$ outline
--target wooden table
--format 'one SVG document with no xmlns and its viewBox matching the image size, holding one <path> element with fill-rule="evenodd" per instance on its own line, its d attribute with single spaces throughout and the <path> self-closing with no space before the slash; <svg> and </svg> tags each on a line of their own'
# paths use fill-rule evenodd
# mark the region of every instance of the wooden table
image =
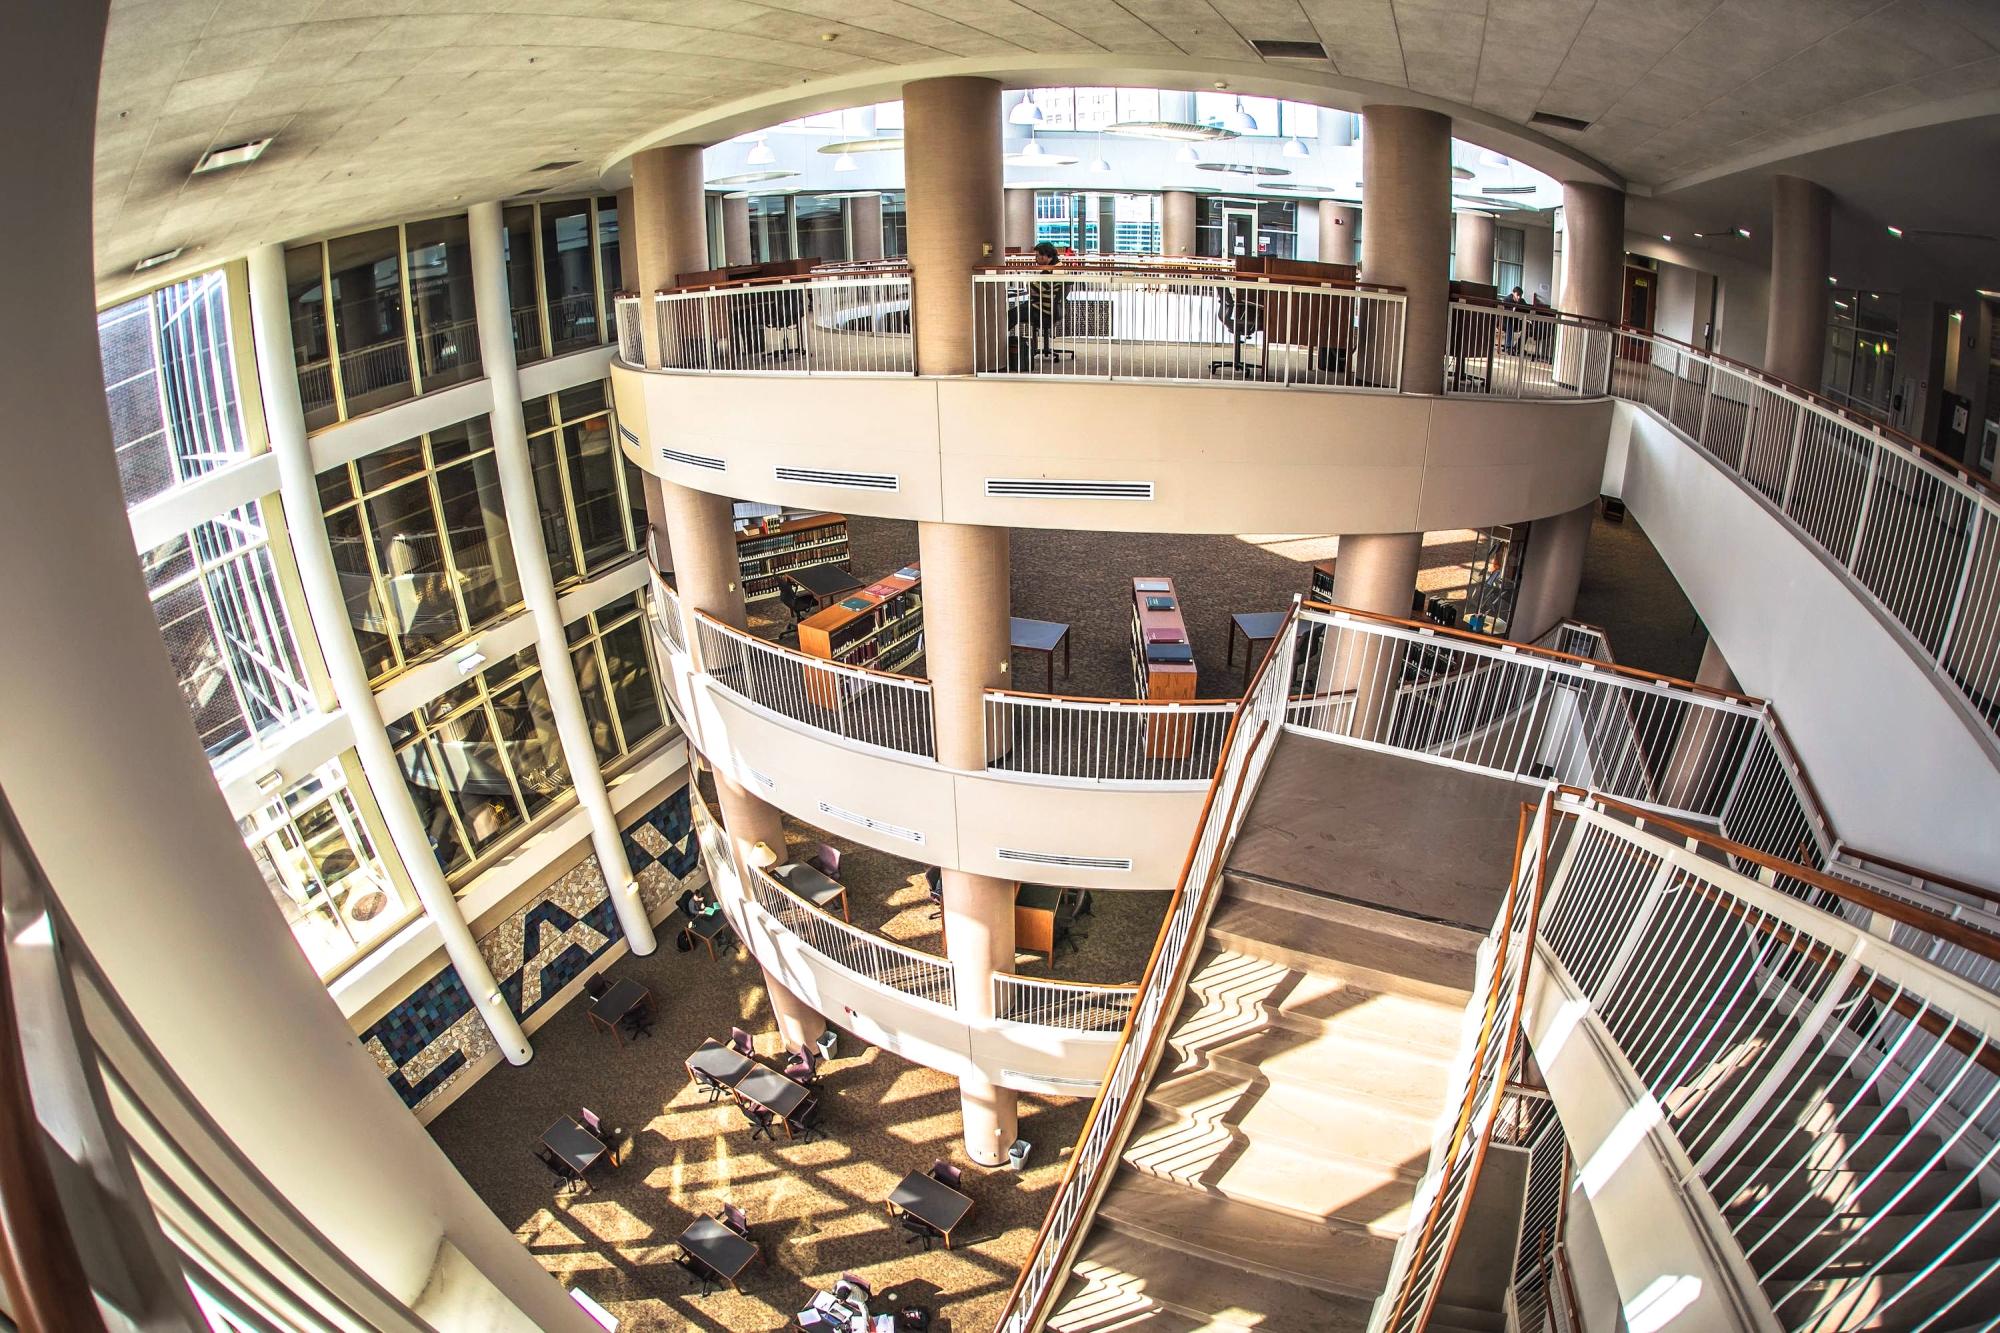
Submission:
<svg viewBox="0 0 2000 1333">
<path fill-rule="evenodd" d="M 838 899 L 843 921 L 850 921 L 845 887 L 829 877 L 815 867 L 804 863 L 789 863 L 771 870 L 772 876 L 798 897 L 822 910 L 829 910 L 829 904 Z"/>
<path fill-rule="evenodd" d="M 757 1246 L 711 1217 L 700 1217 L 690 1224 L 678 1239 L 679 1247 L 689 1257 L 735 1288 L 737 1278 L 759 1252 Z"/>
<path fill-rule="evenodd" d="M 618 1026 L 626 1016 L 651 999 L 649 989 L 637 982 L 629 979 L 620 979 L 612 984 L 590 1007 L 587 1013 L 592 1022 L 613 1032 L 622 1043 L 624 1039 Z"/>
<path fill-rule="evenodd" d="M 1227 663 L 1234 665 L 1234 645 L 1240 633 L 1246 644 L 1242 678 L 1246 686 L 1253 663 L 1255 645 L 1259 642 L 1271 642 L 1281 631 L 1287 613 L 1282 612 L 1266 613 L 1236 613 L 1232 615 L 1229 633 Z"/>
<path fill-rule="evenodd" d="M 1024 883 L 1017 886 L 1014 914 L 1016 948 L 1030 952 L 1043 952 L 1052 967 L 1057 914 L 1062 892 L 1055 886 Z"/>
<path fill-rule="evenodd" d="M 949 1250 L 953 1230 L 971 1211 L 973 1203 L 970 1197 L 937 1181 L 924 1172 L 912 1171 L 891 1192 L 885 1204 L 892 1215 L 900 1211 L 915 1217 L 938 1231 Z"/>
<path fill-rule="evenodd" d="M 1011 648 L 1018 651 L 1043 653 L 1047 668 L 1047 683 L 1045 692 L 1053 694 L 1053 684 L 1055 677 L 1054 659 L 1056 648 L 1061 647 L 1064 659 L 1063 674 L 1067 680 L 1071 669 L 1071 659 L 1068 624 L 1010 616 L 1010 634 Z"/>
<path fill-rule="evenodd" d="M 571 1116 L 563 1116 L 546 1129 L 540 1141 L 580 1180 L 590 1167 L 609 1156 L 609 1150 L 604 1143 Z"/>
<path fill-rule="evenodd" d="M 708 910 L 695 914 L 684 929 L 694 938 L 701 941 L 706 947 L 712 960 L 716 957 L 715 944 L 717 938 L 729 928 L 728 920 L 718 906 L 711 906 Z"/>
<path fill-rule="evenodd" d="M 802 589 L 815 599 L 816 608 L 822 609 L 836 599 L 865 586 L 850 570 L 829 564 L 780 571 L 779 577 Z"/>
</svg>

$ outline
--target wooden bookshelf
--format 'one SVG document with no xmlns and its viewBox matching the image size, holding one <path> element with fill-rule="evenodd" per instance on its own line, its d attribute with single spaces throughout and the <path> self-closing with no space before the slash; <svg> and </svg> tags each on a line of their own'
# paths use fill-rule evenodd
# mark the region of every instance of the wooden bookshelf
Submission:
<svg viewBox="0 0 2000 1333">
<path fill-rule="evenodd" d="M 1133 578 L 1132 584 L 1131 656 L 1136 697 L 1151 700 L 1180 700 L 1197 698 L 1197 675 L 1180 600 L 1172 578 Z M 1191 751 L 1192 727 L 1188 720 L 1153 718 L 1146 727 L 1145 754 L 1150 758 L 1184 758 Z"/>
<path fill-rule="evenodd" d="M 1312 567 L 1309 599 L 1325 604 L 1334 604 L 1336 557 L 1315 561 Z"/>
<path fill-rule="evenodd" d="M 757 521 L 736 534 L 740 582 L 747 604 L 779 596 L 783 590 L 782 573 L 825 564 L 849 568 L 850 555 L 846 516 L 832 513 L 788 513 Z"/>
<path fill-rule="evenodd" d="M 886 671 L 902 671 L 923 654 L 922 600 L 919 567 L 914 563 L 835 602 L 799 625 L 799 648 L 808 655 L 848 665 Z"/>
</svg>

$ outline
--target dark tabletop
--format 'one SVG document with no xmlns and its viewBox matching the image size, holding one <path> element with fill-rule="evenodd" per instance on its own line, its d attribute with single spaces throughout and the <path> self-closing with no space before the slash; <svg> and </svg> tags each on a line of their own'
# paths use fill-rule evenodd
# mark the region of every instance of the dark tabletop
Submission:
<svg viewBox="0 0 2000 1333">
<path fill-rule="evenodd" d="M 564 1116 L 551 1125 L 542 1136 L 542 1142 L 561 1160 L 580 1176 L 607 1152 L 605 1145 L 573 1118 Z"/>
<path fill-rule="evenodd" d="M 893 1189 L 888 1198 L 889 1203 L 929 1224 L 941 1232 L 948 1233 L 971 1211 L 973 1202 L 968 1196 L 937 1181 L 925 1173 L 913 1170 Z"/>
<path fill-rule="evenodd" d="M 810 1094 L 805 1088 L 773 1070 L 757 1064 L 748 1069 L 733 1086 L 738 1094 L 774 1113 L 781 1118 L 789 1119 Z"/>
<path fill-rule="evenodd" d="M 1038 651 L 1054 651 L 1071 628 L 1068 624 L 1015 617 L 1010 617 L 1010 630 L 1011 646 L 1018 649 Z"/>
<path fill-rule="evenodd" d="M 821 599 L 833 598 L 862 587 L 866 586 L 848 570 L 832 563 L 782 571 L 783 576 Z"/>
<path fill-rule="evenodd" d="M 798 896 L 816 906 L 822 907 L 845 891 L 843 886 L 812 866 L 802 863 L 791 863 L 772 870 L 772 875 Z"/>
<path fill-rule="evenodd" d="M 621 979 L 612 984 L 591 1006 L 590 1013 L 603 1022 L 614 1025 L 649 996 L 648 988 L 633 980 Z"/>
<path fill-rule="evenodd" d="M 1041 910 L 1054 911 L 1059 905 L 1062 891 L 1058 886 L 1022 883 L 1017 887 L 1016 906 Z"/>
<path fill-rule="evenodd" d="M 736 1051 L 710 1039 L 688 1057 L 687 1065 L 728 1087 L 734 1087 L 753 1066 L 753 1062 Z"/>
<path fill-rule="evenodd" d="M 1268 640 L 1276 636 L 1286 617 L 1286 612 L 1237 613 L 1232 616 L 1232 620 L 1240 631 L 1250 640 Z"/>
<path fill-rule="evenodd" d="M 757 1252 L 756 1246 L 712 1218 L 702 1217 L 697 1219 L 680 1235 L 678 1243 L 687 1253 L 719 1276 L 733 1280 L 747 1265 Z"/>
<path fill-rule="evenodd" d="M 729 925 L 724 913 L 717 907 L 712 910 L 696 913 L 690 920 L 689 929 L 698 937 L 709 940 L 715 940 Z"/>
</svg>

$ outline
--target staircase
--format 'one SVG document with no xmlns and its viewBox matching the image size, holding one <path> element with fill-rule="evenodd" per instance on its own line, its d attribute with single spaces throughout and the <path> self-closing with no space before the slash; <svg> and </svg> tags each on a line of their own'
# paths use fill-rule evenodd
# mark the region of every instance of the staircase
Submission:
<svg viewBox="0 0 2000 1333">
<path fill-rule="evenodd" d="M 1161 1064 L 1050 1327 L 1080 1333 L 1139 1325 L 1158 1333 L 1198 1330 L 1298 1333 L 1361 1333 L 1384 1286 L 1441 1110 L 1473 977 L 1478 934 L 1340 900 L 1328 894 L 1231 871 L 1226 879 Z"/>
</svg>

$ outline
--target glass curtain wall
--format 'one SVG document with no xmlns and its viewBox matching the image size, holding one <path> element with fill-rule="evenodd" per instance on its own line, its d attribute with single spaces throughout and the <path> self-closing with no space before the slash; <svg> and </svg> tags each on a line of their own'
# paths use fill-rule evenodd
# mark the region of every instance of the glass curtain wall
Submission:
<svg viewBox="0 0 2000 1333">
<path fill-rule="evenodd" d="M 225 274 L 216 270 L 100 312 L 98 326 L 103 380 L 123 494 L 128 507 L 156 497 L 196 477 L 250 455 L 242 424 Z"/>
<path fill-rule="evenodd" d="M 901 258 L 908 254 L 906 193 L 900 191 L 885 191 L 880 195 L 883 232 L 883 254 L 885 258 Z"/>
<path fill-rule="evenodd" d="M 473 294 L 467 217 L 455 216 L 408 224 L 403 231 L 420 380 L 426 389 L 435 389 L 478 378 L 482 370 Z"/>
<path fill-rule="evenodd" d="M 401 927 L 416 915 L 416 903 L 385 869 L 359 809 L 349 772 L 358 773 L 358 762 L 350 751 L 324 764 L 277 798 L 238 821 L 244 841 L 306 956 L 322 979 L 330 978 L 382 936 Z"/>
<path fill-rule="evenodd" d="M 1828 328 L 1822 378 L 1823 392 L 1829 397 L 1886 423 L 1893 414 L 1901 300 L 1896 295 L 1842 288 L 1829 291 Z"/>
<path fill-rule="evenodd" d="M 643 515 L 643 492 L 638 492 L 636 474 L 618 449 L 607 384 L 598 382 L 523 401 L 530 456 L 534 471 L 542 536 L 557 583 L 596 576 L 640 548 L 645 524 L 631 521 L 635 507 Z"/>
<path fill-rule="evenodd" d="M 572 788 L 534 649 L 528 648 L 486 669 L 387 728 L 441 866 L 450 874 L 462 872 L 555 805 Z M 636 593 L 569 625 L 572 658 L 600 762 L 609 764 L 633 754 L 663 728 L 665 714 Z"/>
<path fill-rule="evenodd" d="M 1297 258 L 1297 201 L 1209 196 L 1197 200 L 1196 234 L 1197 254 L 1206 257 L 1249 255 L 1286 258 Z"/>
</svg>

